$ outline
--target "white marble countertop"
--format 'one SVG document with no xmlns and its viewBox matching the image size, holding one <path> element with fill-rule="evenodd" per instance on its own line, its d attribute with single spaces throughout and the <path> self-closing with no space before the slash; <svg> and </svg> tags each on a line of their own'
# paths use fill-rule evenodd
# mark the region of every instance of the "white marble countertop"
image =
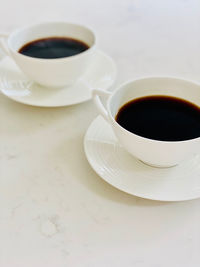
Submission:
<svg viewBox="0 0 200 267">
<path fill-rule="evenodd" d="M 188 267 L 200 267 L 200 251 L 200 200 L 175 203 L 166 203 L 144 200 L 121 192 L 106 183 L 96 175 L 87 162 L 83 149 L 83 137 L 90 123 L 97 116 L 97 111 L 92 102 L 64 108 L 36 108 L 16 103 L 0 94 L 0 267 L 69 267 Z M 65 20 L 83 23 L 97 30 L 99 48 L 113 57 L 118 67 L 117 85 L 128 79 L 148 75 L 171 75 L 200 81 L 200 4 L 199 0 L 95 0 L 62 0 L 44 1 L 7 0 L 1 1 L 0 18 L 0 31 L 9 31 L 25 24 L 46 20 Z"/>
</svg>

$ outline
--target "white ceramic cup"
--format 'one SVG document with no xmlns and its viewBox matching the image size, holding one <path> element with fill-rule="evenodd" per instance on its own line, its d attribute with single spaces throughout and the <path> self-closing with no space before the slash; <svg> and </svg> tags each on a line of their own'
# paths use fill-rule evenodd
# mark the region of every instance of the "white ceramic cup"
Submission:
<svg viewBox="0 0 200 267">
<path fill-rule="evenodd" d="M 200 152 L 200 137 L 194 139 L 183 141 L 158 141 L 142 137 L 128 131 L 122 127 L 116 122 L 115 117 L 121 106 L 133 99 L 145 96 L 156 95 L 164 95 L 178 97 L 189 101 L 199 106 L 200 106 L 200 85 L 193 82 L 175 78 L 165 77 L 150 77 L 131 81 L 121 86 L 115 91 L 111 93 L 106 91 L 98 90 L 93 90 L 93 99 L 101 114 L 109 123 L 122 146 L 131 154 L 145 163 L 157 167 L 170 167 L 176 165 L 186 158 L 189 158 Z M 102 105 L 99 96 L 103 96 L 107 98 L 106 104 L 106 108 Z"/>
<path fill-rule="evenodd" d="M 37 24 L 30 26 L 21 28 L 16 30 L 10 34 L 0 34 L 1 46 L 6 54 L 11 57 L 22 71 L 32 80 L 44 86 L 55 87 L 60 87 L 73 84 L 75 82 L 82 76 L 89 66 L 90 66 L 95 49 L 96 38 L 94 32 L 85 26 L 63 22 L 46 22 L 44 23 Z M 54 59 L 44 59 L 29 57 L 18 52 L 22 46 L 32 41 L 42 38 L 46 38 L 49 37 L 68 37 L 80 40 L 89 45 L 89 49 L 79 54 L 73 56 Z"/>
</svg>

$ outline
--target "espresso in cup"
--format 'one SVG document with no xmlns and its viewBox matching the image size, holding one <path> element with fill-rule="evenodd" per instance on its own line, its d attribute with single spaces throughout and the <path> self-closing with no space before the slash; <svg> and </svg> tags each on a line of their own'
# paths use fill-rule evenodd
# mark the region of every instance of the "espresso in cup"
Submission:
<svg viewBox="0 0 200 267">
<path fill-rule="evenodd" d="M 8 35 L 2 34 L 0 40 L 0 45 L 8 56 L 10 56 L 15 62 L 19 68 L 31 81 L 35 82 L 44 87 L 51 87 L 59 89 L 66 86 L 70 86 L 74 84 L 82 77 L 93 62 L 96 49 L 96 37 L 93 31 L 82 25 L 74 24 L 66 22 L 45 22 L 20 28 Z"/>
<path fill-rule="evenodd" d="M 152 96 L 148 96 L 137 98 L 123 105 L 119 110 L 115 118 L 118 123 L 124 128 L 129 131 L 137 135 L 147 138 L 155 140 L 164 141 L 181 141 L 188 140 L 200 137 L 200 107 L 190 102 L 183 99 L 170 96 L 154 95 Z"/>
<path fill-rule="evenodd" d="M 93 90 L 93 98 L 95 103 L 101 114 L 110 125 L 119 142 L 124 149 L 138 159 L 147 164 L 156 167 L 169 167 L 174 166 L 198 154 L 200 150 L 200 85 L 193 82 L 171 77 L 148 77 L 130 81 L 122 85 L 116 90 L 112 92 L 97 90 Z M 105 106 L 101 103 L 100 95 L 107 99 Z"/>
<path fill-rule="evenodd" d="M 84 42 L 73 38 L 63 37 L 47 37 L 49 38 L 44 38 L 32 41 L 27 43 L 20 48 L 18 52 L 24 55 L 37 58 L 47 59 L 51 59 L 68 57 L 76 55 L 81 53 L 85 51 L 89 48 L 89 45 L 85 43 Z"/>
</svg>

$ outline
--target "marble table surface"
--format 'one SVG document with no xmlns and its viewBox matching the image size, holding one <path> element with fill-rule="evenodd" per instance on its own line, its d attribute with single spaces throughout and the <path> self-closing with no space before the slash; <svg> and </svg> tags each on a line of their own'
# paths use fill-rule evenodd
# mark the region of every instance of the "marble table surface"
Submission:
<svg viewBox="0 0 200 267">
<path fill-rule="evenodd" d="M 14 102 L 0 94 L 0 267 L 7 267 L 105 267 L 200 267 L 200 251 L 200 200 L 172 203 L 168 203 L 145 200 L 121 192 L 104 182 L 90 167 L 85 157 L 83 149 L 83 137 L 89 125 L 98 113 L 92 101 L 70 107 L 58 108 L 36 108 Z M 182 77 L 200 82 L 200 4 L 199 0 L 93 0 L 36 0 L 32 1 L 18 0 L 1 1 L 0 18 L 0 31 L 7 32 L 25 24 L 48 20 L 64 20 L 86 24 L 95 29 L 98 37 L 98 47 L 113 57 L 117 65 L 118 71 L 116 86 L 128 79 L 149 75 L 168 75 Z"/>
</svg>

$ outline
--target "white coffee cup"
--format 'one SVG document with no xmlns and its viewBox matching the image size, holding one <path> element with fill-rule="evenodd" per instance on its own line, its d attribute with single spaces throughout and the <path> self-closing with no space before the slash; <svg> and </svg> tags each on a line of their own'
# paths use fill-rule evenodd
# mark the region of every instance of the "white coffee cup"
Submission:
<svg viewBox="0 0 200 267">
<path fill-rule="evenodd" d="M 199 106 L 200 106 L 200 85 L 193 82 L 175 78 L 165 77 L 150 77 L 131 81 L 122 85 L 115 91 L 111 93 L 106 91 L 98 90 L 93 90 L 93 99 L 101 114 L 109 123 L 122 146 L 131 154 L 145 163 L 157 167 L 170 167 L 178 164 L 183 160 L 192 156 L 200 152 L 200 137 L 198 138 L 182 141 L 158 141 L 142 137 L 128 131 L 116 122 L 115 117 L 121 106 L 133 99 L 145 96 L 156 95 L 164 95 L 178 97 L 189 101 Z M 99 96 L 103 96 L 107 98 L 106 105 L 106 109 L 100 100 Z"/>
<path fill-rule="evenodd" d="M 32 80 L 44 86 L 56 87 L 60 87 L 73 84 L 75 82 L 81 77 L 90 65 L 92 61 L 92 57 L 95 51 L 95 46 L 96 40 L 94 32 L 85 26 L 63 22 L 46 22 L 21 28 L 16 30 L 10 34 L 0 34 L 1 46 L 7 55 L 11 57 L 22 71 Z M 29 57 L 18 52 L 22 46 L 32 41 L 43 38 L 47 38 L 48 37 L 70 37 L 82 41 L 88 45 L 90 48 L 81 53 L 73 56 L 53 59 L 46 59 Z"/>
</svg>

